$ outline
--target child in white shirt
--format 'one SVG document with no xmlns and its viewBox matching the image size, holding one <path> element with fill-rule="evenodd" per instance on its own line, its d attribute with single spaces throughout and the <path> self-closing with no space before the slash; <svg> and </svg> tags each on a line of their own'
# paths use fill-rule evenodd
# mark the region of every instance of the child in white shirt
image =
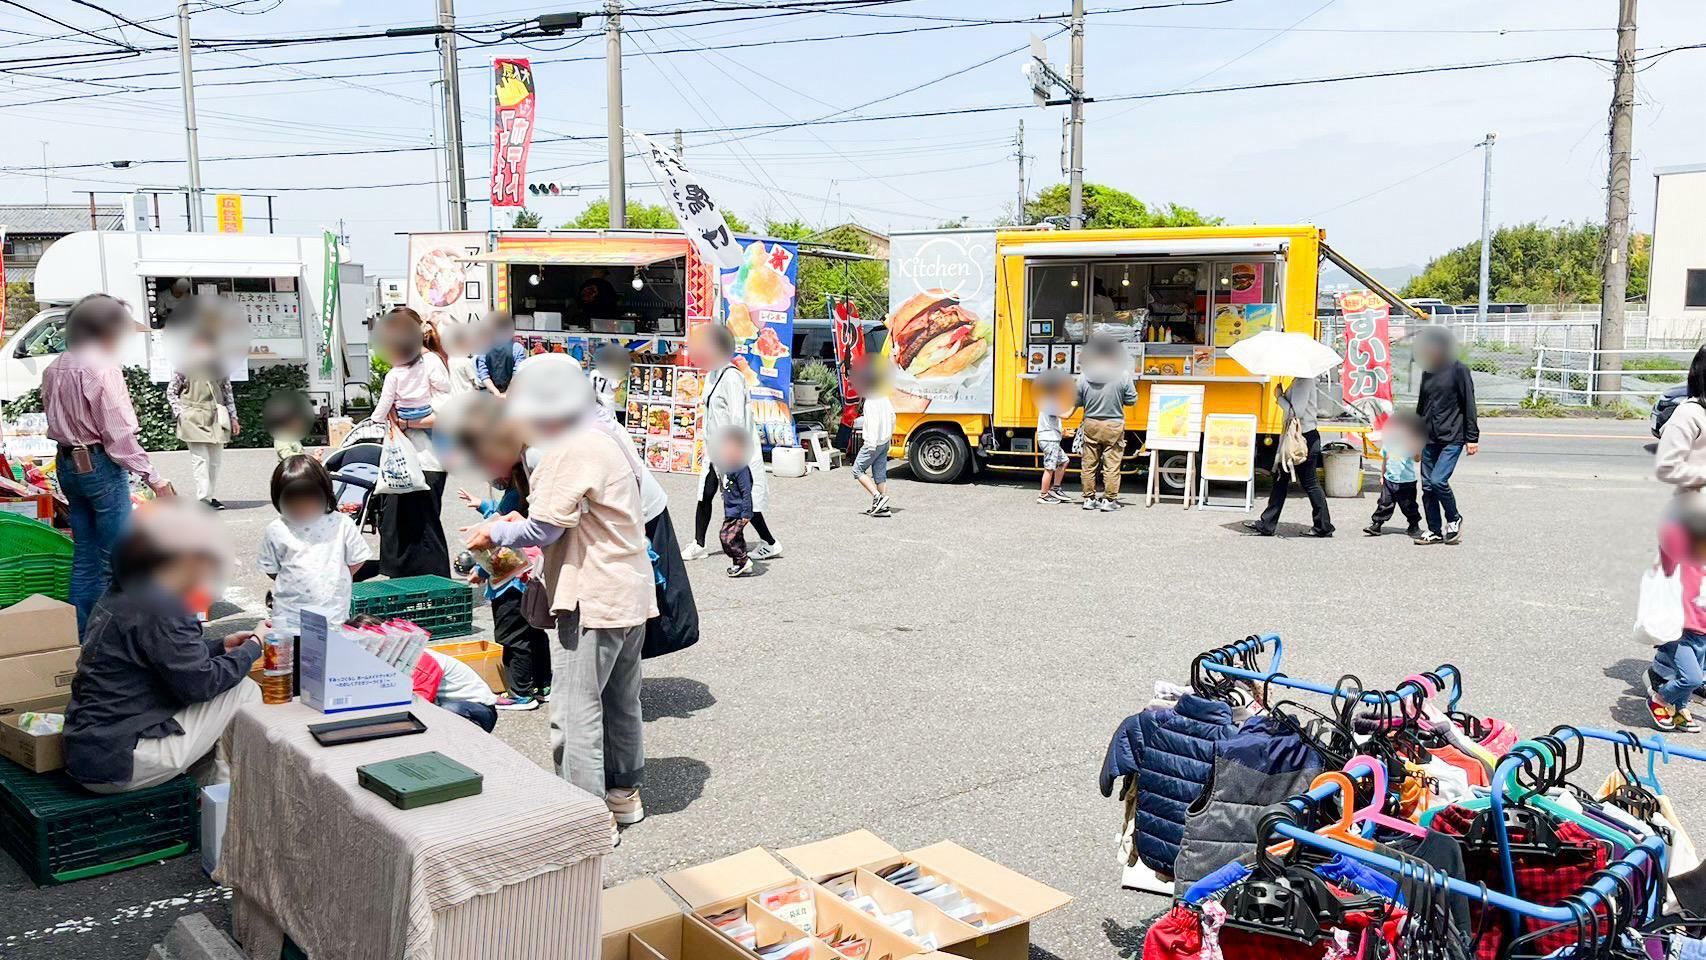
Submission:
<svg viewBox="0 0 1706 960">
<path fill-rule="evenodd" d="M 264 530 L 257 566 L 275 580 L 272 605 L 274 629 L 294 635 L 300 634 L 300 610 L 306 607 L 336 611 L 340 616 L 330 622 L 338 623 L 347 617 L 352 591 L 352 576 L 373 553 L 349 517 L 339 511 L 329 475 L 319 460 L 300 454 L 281 461 L 273 473 L 270 498 L 280 515 Z"/>
</svg>

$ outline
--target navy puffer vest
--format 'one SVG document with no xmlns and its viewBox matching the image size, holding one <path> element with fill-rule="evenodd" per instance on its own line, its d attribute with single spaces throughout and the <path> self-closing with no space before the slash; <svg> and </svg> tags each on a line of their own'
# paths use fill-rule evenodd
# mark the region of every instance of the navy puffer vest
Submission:
<svg viewBox="0 0 1706 960">
<path fill-rule="evenodd" d="M 1237 731 L 1230 704 L 1186 693 L 1174 708 L 1145 711 L 1142 715 L 1142 749 L 1135 820 L 1135 846 L 1142 861 L 1155 871 L 1171 876 L 1182 840 L 1187 811 L 1210 780 L 1216 744 Z"/>
</svg>

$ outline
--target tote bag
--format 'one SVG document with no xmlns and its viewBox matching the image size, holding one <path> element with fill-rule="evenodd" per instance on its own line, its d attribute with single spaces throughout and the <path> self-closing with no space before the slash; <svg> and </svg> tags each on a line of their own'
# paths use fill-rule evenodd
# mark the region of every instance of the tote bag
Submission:
<svg viewBox="0 0 1706 960">
<path fill-rule="evenodd" d="M 1660 645 L 1679 639 L 1683 629 L 1683 604 L 1680 569 L 1669 575 L 1664 574 L 1662 563 L 1656 563 L 1642 575 L 1639 589 L 1636 616 L 1633 628 L 1633 639 L 1645 648 Z"/>
<path fill-rule="evenodd" d="M 379 474 L 374 490 L 375 494 L 404 494 L 428 490 L 417 452 L 408 438 L 397 427 L 393 426 L 388 429 L 383 445 L 379 466 Z"/>
</svg>

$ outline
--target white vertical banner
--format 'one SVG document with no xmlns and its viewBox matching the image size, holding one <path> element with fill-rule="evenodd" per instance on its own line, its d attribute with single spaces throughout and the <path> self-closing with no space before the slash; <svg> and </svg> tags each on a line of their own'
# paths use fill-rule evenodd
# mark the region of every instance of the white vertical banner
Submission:
<svg viewBox="0 0 1706 960">
<path fill-rule="evenodd" d="M 636 143 L 651 165 L 656 179 L 683 230 L 696 245 L 706 260 L 725 270 L 739 268 L 743 262 L 742 248 L 736 240 L 710 192 L 694 178 L 676 154 L 643 134 L 630 130 L 628 134 Z"/>
</svg>

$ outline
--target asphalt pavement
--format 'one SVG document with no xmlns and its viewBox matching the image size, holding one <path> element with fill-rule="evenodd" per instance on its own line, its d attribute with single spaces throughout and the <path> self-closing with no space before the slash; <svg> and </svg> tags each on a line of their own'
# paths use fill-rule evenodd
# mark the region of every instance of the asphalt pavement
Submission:
<svg viewBox="0 0 1706 960">
<path fill-rule="evenodd" d="M 1308 504 L 1293 498 L 1277 539 L 1244 536 L 1241 513 L 1134 506 L 1110 515 L 1036 504 L 1031 480 L 997 477 L 948 487 L 915 483 L 896 470 L 893 518 L 869 519 L 848 470 L 773 481 L 769 517 L 786 553 L 749 579 L 728 580 L 720 558 L 691 564 L 705 635 L 698 647 L 647 664 L 644 688 L 648 762 L 645 822 L 629 829 L 605 868 L 607 884 L 688 866 L 758 845 L 776 849 L 865 826 L 904 850 L 949 838 L 1071 894 L 1074 902 L 1033 925 L 1034 958 L 1133 958 L 1162 898 L 1120 889 L 1115 847 L 1121 805 L 1095 789 L 1106 740 L 1121 719 L 1144 706 L 1156 679 L 1184 682 L 1194 653 L 1261 631 L 1284 635 L 1286 673 L 1328 682 L 1353 672 L 1374 688 L 1447 662 L 1466 676 L 1465 708 L 1540 734 L 1561 723 L 1617 727 L 1645 720 L 1637 685 L 1645 657 L 1628 638 L 1636 580 L 1652 554 L 1655 516 L 1668 495 L 1653 479 L 1644 422 L 1485 419 L 1481 454 L 1464 460 L 1456 484 L 1466 520 L 1463 545 L 1420 548 L 1401 536 L 1363 537 L 1374 494 L 1331 502 L 1339 536 L 1325 543 L 1301 537 Z M 0 857 L 0 958 L 141 957 L 177 914 L 200 910 L 227 924 L 225 899 L 188 858 L 40 891 Z M 227 453 L 226 512 L 242 563 L 216 630 L 252 624 L 266 587 L 251 563 L 260 530 L 274 515 L 263 498 L 271 453 Z M 538 762 L 548 764 L 545 715 L 505 713 L 497 735 Z M 1684 812 L 1706 803 L 1706 770 L 1678 762 L 1662 774 L 1670 794 Z M 693 477 L 664 477 L 679 532 L 691 536 Z M 1595 787 L 1608 765 L 1606 749 L 1590 750 L 1584 784 Z M 187 457 L 162 457 L 173 480 L 188 481 Z M 447 500 L 447 527 L 473 515 Z"/>
</svg>

